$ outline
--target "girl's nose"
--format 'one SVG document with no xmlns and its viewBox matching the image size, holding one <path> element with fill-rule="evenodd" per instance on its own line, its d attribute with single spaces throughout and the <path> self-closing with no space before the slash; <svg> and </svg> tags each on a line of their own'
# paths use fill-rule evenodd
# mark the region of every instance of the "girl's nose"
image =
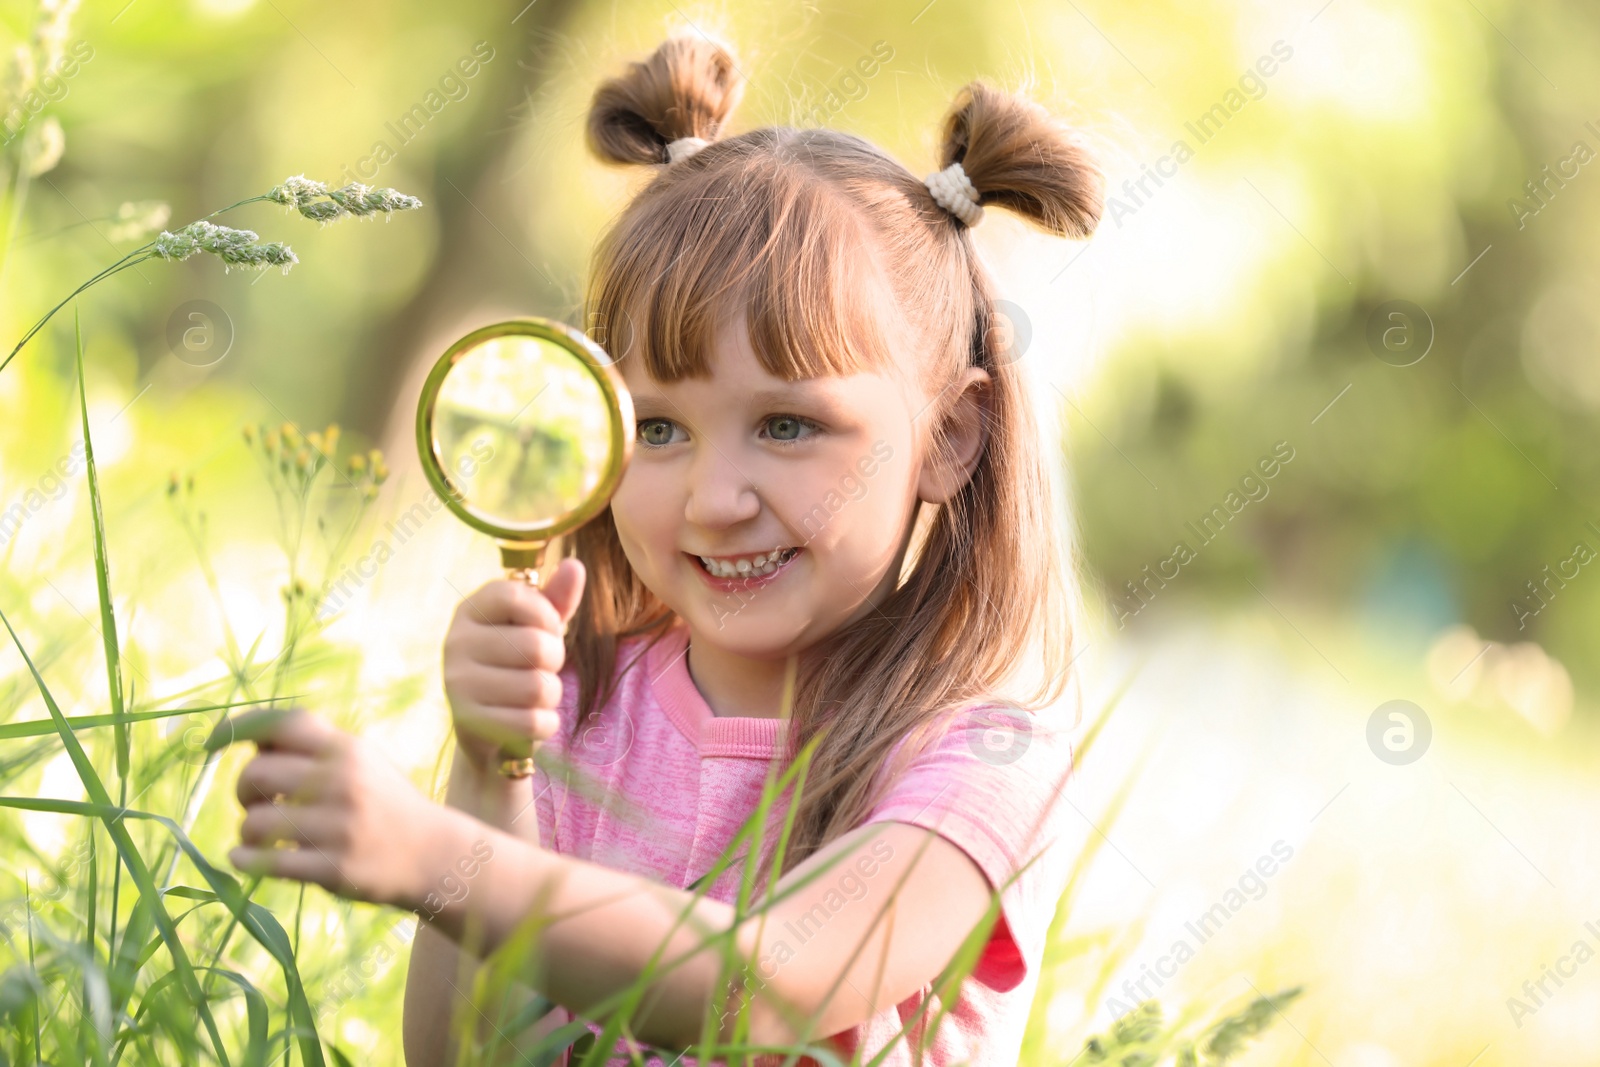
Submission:
<svg viewBox="0 0 1600 1067">
<path fill-rule="evenodd" d="M 696 458 L 690 472 L 691 482 L 685 510 L 685 519 L 692 524 L 708 528 L 722 528 L 753 518 L 760 512 L 760 502 L 753 482 L 728 456 L 713 448 L 704 448 Z"/>
</svg>

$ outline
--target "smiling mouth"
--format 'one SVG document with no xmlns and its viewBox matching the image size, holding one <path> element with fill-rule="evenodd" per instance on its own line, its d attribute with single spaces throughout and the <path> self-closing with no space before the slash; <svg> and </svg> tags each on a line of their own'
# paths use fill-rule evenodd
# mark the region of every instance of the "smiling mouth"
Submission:
<svg viewBox="0 0 1600 1067">
<path fill-rule="evenodd" d="M 712 556 L 692 556 L 705 572 L 716 579 L 760 578 L 776 573 L 799 552 L 799 548 L 789 547 L 753 555 L 716 557 Z"/>
</svg>

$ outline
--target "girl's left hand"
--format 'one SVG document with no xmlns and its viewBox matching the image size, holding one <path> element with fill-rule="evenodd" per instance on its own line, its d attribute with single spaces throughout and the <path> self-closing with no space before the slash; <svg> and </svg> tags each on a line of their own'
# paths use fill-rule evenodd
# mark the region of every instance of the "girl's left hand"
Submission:
<svg viewBox="0 0 1600 1067">
<path fill-rule="evenodd" d="M 316 883 L 344 897 L 414 909 L 427 897 L 440 861 L 449 867 L 450 811 L 424 797 L 396 767 L 363 742 L 303 710 L 258 709 L 224 720 L 217 732 L 254 739 L 260 749 L 241 771 L 235 793 L 246 811 L 240 830 L 240 844 L 227 854 L 240 871 Z"/>
</svg>

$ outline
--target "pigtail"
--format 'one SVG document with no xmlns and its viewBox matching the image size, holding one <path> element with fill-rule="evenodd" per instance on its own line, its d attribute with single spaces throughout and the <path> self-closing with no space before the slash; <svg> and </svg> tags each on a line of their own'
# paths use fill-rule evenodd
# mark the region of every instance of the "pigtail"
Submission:
<svg viewBox="0 0 1600 1067">
<path fill-rule="evenodd" d="M 1035 102 L 975 81 L 960 90 L 943 124 L 939 150 L 939 167 L 958 162 L 978 193 L 980 205 L 995 204 L 1010 209 L 1056 235 L 1082 239 L 1092 234 L 1101 218 L 1104 200 L 1104 177 L 1076 133 Z"/>
<path fill-rule="evenodd" d="M 686 136 L 714 141 L 743 94 L 744 84 L 730 49 L 696 35 L 681 35 L 667 39 L 644 61 L 630 63 L 625 73 L 603 81 L 593 97 L 587 121 L 588 147 L 603 161 L 615 164 L 663 164 L 669 162 L 666 145 Z"/>
</svg>

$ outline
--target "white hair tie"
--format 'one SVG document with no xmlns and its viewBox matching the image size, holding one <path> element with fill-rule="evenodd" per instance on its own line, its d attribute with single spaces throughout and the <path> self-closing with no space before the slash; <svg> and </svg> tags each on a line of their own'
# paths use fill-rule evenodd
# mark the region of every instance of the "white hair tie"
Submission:
<svg viewBox="0 0 1600 1067">
<path fill-rule="evenodd" d="M 666 147 L 669 163 L 676 163 L 693 155 L 710 144 L 709 140 L 696 137 L 683 137 L 670 142 Z"/>
<path fill-rule="evenodd" d="M 963 222 L 968 227 L 974 226 L 983 218 L 983 209 L 979 203 L 979 194 L 959 162 L 953 162 L 943 170 L 929 175 L 925 180 L 925 184 L 938 204 Z"/>
</svg>

